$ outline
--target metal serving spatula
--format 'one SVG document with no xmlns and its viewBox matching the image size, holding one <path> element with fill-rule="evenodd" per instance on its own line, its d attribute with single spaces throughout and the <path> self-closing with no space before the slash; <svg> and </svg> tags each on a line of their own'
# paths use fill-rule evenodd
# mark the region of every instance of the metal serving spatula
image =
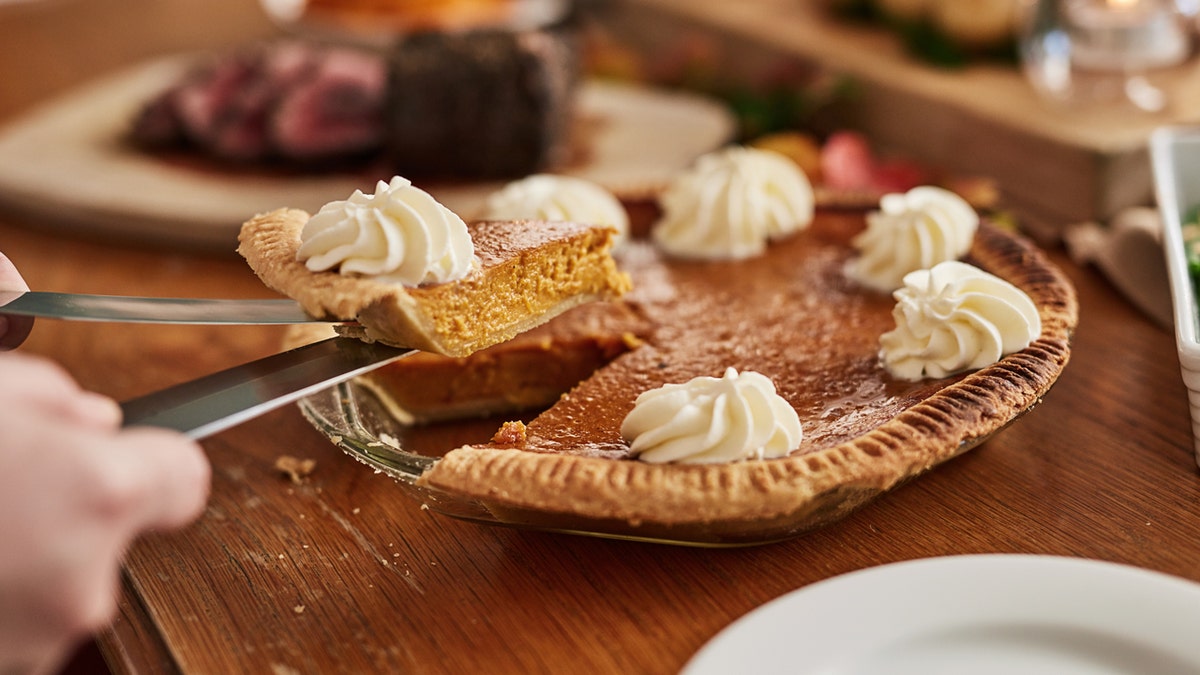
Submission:
<svg viewBox="0 0 1200 675">
<path fill-rule="evenodd" d="M 70 320 L 148 323 L 204 324 L 291 324 L 313 322 L 332 323 L 330 320 L 315 319 L 307 315 L 295 301 L 283 299 L 202 299 L 138 297 L 42 292 L 0 291 L 0 314 L 6 314 Z"/>
<path fill-rule="evenodd" d="M 212 374 L 122 403 L 125 426 L 158 426 L 178 430 L 195 439 L 206 437 L 296 400 L 411 354 L 417 350 L 395 348 L 378 343 L 366 343 L 355 338 L 334 337 Z"/>
</svg>

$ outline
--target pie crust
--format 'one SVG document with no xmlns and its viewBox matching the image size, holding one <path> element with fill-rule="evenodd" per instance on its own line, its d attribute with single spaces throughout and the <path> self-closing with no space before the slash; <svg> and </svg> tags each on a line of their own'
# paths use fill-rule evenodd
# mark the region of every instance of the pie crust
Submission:
<svg viewBox="0 0 1200 675">
<path fill-rule="evenodd" d="M 852 253 L 848 239 L 863 226 L 866 210 L 820 209 L 812 228 L 772 246 L 764 258 L 738 263 L 687 263 L 667 260 L 647 248 L 622 257 L 635 285 L 623 300 L 664 322 L 641 346 L 616 358 L 527 425 L 506 424 L 491 443 L 452 449 L 416 480 L 417 486 L 439 496 L 475 504 L 501 523 L 626 537 L 719 544 L 755 543 L 787 538 L 843 517 L 879 494 L 981 443 L 1040 401 L 1066 366 L 1079 311 L 1074 290 L 1067 278 L 1032 243 L 985 220 L 966 260 L 1022 288 L 1038 306 L 1044 330 L 1029 347 L 979 371 L 944 379 L 909 383 L 893 380 L 877 362 L 878 336 L 891 327 L 891 297 L 858 287 L 840 271 Z M 727 364 L 768 374 L 801 414 L 805 438 L 799 450 L 785 458 L 712 465 L 651 464 L 629 459 L 618 428 L 637 394 L 660 383 L 698 375 L 717 376 Z"/>
</svg>

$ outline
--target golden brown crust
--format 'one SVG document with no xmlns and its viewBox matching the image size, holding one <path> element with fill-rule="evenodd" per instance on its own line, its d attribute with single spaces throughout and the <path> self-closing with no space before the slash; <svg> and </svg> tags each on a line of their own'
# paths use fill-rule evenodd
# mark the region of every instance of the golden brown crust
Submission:
<svg viewBox="0 0 1200 675">
<path fill-rule="evenodd" d="M 509 339 L 581 303 L 620 296 L 630 287 L 628 277 L 618 271 L 610 255 L 614 233 L 611 229 L 570 223 L 534 223 L 527 221 L 487 221 L 468 224 L 481 265 L 462 280 L 413 288 L 335 272 L 313 272 L 297 259 L 301 231 L 309 215 L 301 210 L 283 209 L 259 215 L 242 225 L 238 250 L 266 285 L 298 301 L 307 313 L 315 317 L 357 321 L 358 325 L 339 326 L 339 332 L 353 337 L 459 357 Z"/>
<path fill-rule="evenodd" d="M 974 446 L 1036 404 L 1065 368 L 1078 311 L 1074 290 L 1063 274 L 1026 240 L 987 224 L 981 228 L 970 255 L 971 262 L 1025 289 L 1040 309 L 1044 332 L 1031 346 L 986 368 L 957 379 L 886 422 L 853 439 L 811 452 L 781 459 L 718 465 L 658 465 L 585 456 L 468 446 L 451 451 L 418 480 L 422 485 L 480 502 L 501 522 L 551 528 L 605 532 L 613 535 L 729 543 L 787 537 L 837 519 L 882 492 Z"/>
</svg>

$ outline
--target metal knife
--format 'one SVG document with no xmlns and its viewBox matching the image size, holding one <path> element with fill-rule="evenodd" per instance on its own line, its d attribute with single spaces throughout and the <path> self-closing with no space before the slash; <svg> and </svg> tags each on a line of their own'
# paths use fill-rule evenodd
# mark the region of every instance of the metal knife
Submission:
<svg viewBox="0 0 1200 675">
<path fill-rule="evenodd" d="M 204 324 L 292 324 L 313 322 L 328 323 L 337 321 L 316 319 L 306 314 L 295 301 L 284 299 L 209 299 L 167 298 L 97 295 L 45 292 L 0 291 L 0 314 L 4 314 L 73 320 L 148 323 Z"/>
<path fill-rule="evenodd" d="M 125 426 L 157 426 L 178 430 L 195 439 L 204 438 L 286 404 L 399 359 L 417 351 L 391 347 L 377 343 L 367 343 L 354 338 L 334 337 L 245 364 L 121 403 Z"/>
</svg>

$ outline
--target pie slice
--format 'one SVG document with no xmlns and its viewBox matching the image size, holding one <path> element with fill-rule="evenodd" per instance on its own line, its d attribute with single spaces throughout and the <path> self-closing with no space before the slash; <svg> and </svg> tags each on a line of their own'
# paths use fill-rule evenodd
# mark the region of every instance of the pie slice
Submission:
<svg viewBox="0 0 1200 675">
<path fill-rule="evenodd" d="M 517 221 L 484 221 L 467 224 L 479 264 L 462 280 L 411 287 L 363 276 L 311 271 L 297 259 L 302 229 L 310 215 L 303 210 L 283 209 L 256 216 L 241 227 L 239 251 L 266 285 L 298 301 L 311 316 L 358 322 L 337 328 L 344 335 L 458 357 L 510 339 L 567 310 L 587 302 L 618 297 L 630 288 L 629 277 L 618 270 L 610 254 L 615 229 L 563 222 Z"/>
</svg>

